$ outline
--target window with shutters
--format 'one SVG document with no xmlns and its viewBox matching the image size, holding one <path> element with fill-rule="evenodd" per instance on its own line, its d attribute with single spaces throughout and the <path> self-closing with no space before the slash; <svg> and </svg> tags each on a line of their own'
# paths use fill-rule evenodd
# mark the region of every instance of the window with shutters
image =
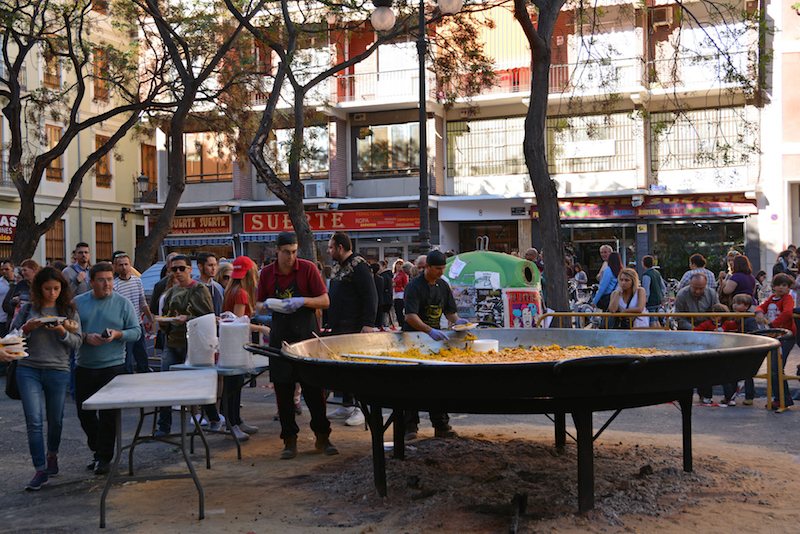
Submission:
<svg viewBox="0 0 800 534">
<path fill-rule="evenodd" d="M 97 262 L 106 261 L 110 262 L 112 260 L 113 246 L 113 223 L 96 223 L 95 240 L 95 258 Z"/>
<path fill-rule="evenodd" d="M 46 171 L 46 181 L 63 182 L 63 153 L 51 162 Z M 62 132 L 62 128 L 57 126 L 45 125 L 46 135 L 46 142 L 48 150 L 52 149 L 58 144 L 61 139 Z"/>
<path fill-rule="evenodd" d="M 52 228 L 47 231 L 45 240 L 46 256 L 46 261 L 47 265 L 51 265 L 56 261 L 66 262 L 65 226 L 65 220 L 58 220 Z"/>
<path fill-rule="evenodd" d="M 110 151 L 101 157 L 101 158 L 95 166 L 95 178 L 97 187 L 110 188 L 112 179 L 110 165 Z M 102 146 L 110 140 L 111 138 L 99 135 L 95 135 L 95 150 L 99 150 Z"/>
<path fill-rule="evenodd" d="M 109 66 L 108 61 L 108 54 L 105 50 L 99 49 L 94 49 L 94 99 L 105 102 L 109 102 L 108 75 Z"/>
</svg>

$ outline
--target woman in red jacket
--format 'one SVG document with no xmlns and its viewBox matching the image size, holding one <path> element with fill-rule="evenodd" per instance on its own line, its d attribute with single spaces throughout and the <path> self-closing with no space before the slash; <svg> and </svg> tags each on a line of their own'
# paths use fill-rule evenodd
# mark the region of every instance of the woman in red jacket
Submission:
<svg viewBox="0 0 800 534">
<path fill-rule="evenodd" d="M 393 269 L 394 274 L 392 287 L 393 291 L 393 302 L 398 323 L 400 328 L 402 328 L 404 320 L 404 290 L 409 281 L 409 278 L 403 268 L 405 263 L 402 259 L 398 259 L 394 264 Z"/>
<path fill-rule="evenodd" d="M 774 275 L 772 282 L 773 294 L 762 303 L 755 311 L 755 318 L 759 325 L 767 324 L 771 328 L 783 328 L 791 331 L 792 335 L 786 339 L 781 340 L 782 363 L 784 368 L 790 351 L 794 345 L 796 337 L 796 328 L 793 320 L 794 300 L 789 291 L 794 283 L 794 277 L 784 273 Z M 787 406 L 791 406 L 793 402 L 789 393 L 788 383 L 784 382 L 784 398 Z M 777 369 L 777 361 L 773 360 L 772 367 L 773 383 L 777 383 L 778 378 Z M 773 400 L 771 409 L 778 409 L 779 401 Z M 777 399 L 777 394 L 773 395 Z"/>
</svg>

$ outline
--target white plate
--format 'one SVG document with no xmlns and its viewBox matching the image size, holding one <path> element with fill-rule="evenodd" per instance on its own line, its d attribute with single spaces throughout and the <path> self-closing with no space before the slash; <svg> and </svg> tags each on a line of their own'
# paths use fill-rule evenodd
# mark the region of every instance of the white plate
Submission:
<svg viewBox="0 0 800 534">
<path fill-rule="evenodd" d="M 452 327 L 452 330 L 457 331 L 462 331 L 471 330 L 479 326 L 475 323 L 468 323 L 466 324 L 460 325 L 456 325 Z"/>
<path fill-rule="evenodd" d="M 20 344 L 8 345 L 3 346 L 3 350 L 4 350 L 11 353 L 16 352 L 25 352 L 27 346 L 23 343 L 18 343 Z"/>
<path fill-rule="evenodd" d="M 267 305 L 271 310 L 283 313 L 286 309 L 282 299 L 273 298 L 269 298 L 266 302 Z"/>
<path fill-rule="evenodd" d="M 166 316 L 155 316 L 154 318 L 157 322 L 166 323 L 170 323 L 174 322 L 177 318 L 176 317 Z"/>
<path fill-rule="evenodd" d="M 46 324 L 56 322 L 62 322 L 67 319 L 67 317 L 55 316 L 50 316 L 46 317 L 42 317 L 38 320 L 43 324 Z"/>
<path fill-rule="evenodd" d="M 22 359 L 28 357 L 28 353 L 26 352 L 23 352 L 19 353 L 11 354 L 11 357 L 15 359 Z"/>
<path fill-rule="evenodd" d="M 12 345 L 21 343 L 25 342 L 23 337 L 16 336 L 12 337 L 11 336 L 7 336 L 7 337 L 0 339 L 0 345 Z"/>
</svg>

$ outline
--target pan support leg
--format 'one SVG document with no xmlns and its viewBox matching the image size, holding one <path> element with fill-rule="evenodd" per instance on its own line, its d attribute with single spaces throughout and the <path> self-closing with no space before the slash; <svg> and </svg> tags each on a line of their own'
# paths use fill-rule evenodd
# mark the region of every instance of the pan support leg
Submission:
<svg viewBox="0 0 800 534">
<path fill-rule="evenodd" d="M 392 415 L 393 435 L 393 458 L 400 460 L 404 460 L 405 456 L 405 448 L 404 444 L 405 432 L 405 410 L 395 408 Z"/>
<path fill-rule="evenodd" d="M 556 450 L 558 454 L 564 454 L 566 442 L 566 412 L 554 412 L 555 434 L 555 438 Z"/>
<path fill-rule="evenodd" d="M 385 469 L 386 465 L 383 440 L 384 432 L 382 409 L 380 405 L 371 404 L 368 409 L 367 418 L 368 425 L 370 429 L 372 441 L 374 479 L 375 485 L 379 495 L 382 497 L 387 497 L 387 482 Z"/>
<path fill-rule="evenodd" d="M 592 416 L 591 410 L 583 410 L 572 413 L 577 432 L 578 472 L 578 507 L 580 513 L 586 513 L 594 508 L 594 484 L 593 461 L 593 439 Z"/>
<path fill-rule="evenodd" d="M 693 391 L 689 390 L 680 396 L 679 403 L 681 408 L 682 418 L 683 448 L 684 472 L 693 472 L 692 443 L 692 432 L 691 413 L 692 407 Z"/>
</svg>

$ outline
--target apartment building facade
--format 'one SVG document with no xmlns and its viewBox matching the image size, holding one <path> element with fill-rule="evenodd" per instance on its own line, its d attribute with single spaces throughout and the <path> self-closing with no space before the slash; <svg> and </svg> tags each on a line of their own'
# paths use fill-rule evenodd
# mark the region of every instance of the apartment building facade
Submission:
<svg viewBox="0 0 800 534">
<path fill-rule="evenodd" d="M 778 252 L 791 241 L 800 186 L 775 173 L 765 159 L 778 145 L 790 162 L 794 144 L 772 143 L 782 95 L 779 80 L 788 58 L 776 57 L 769 65 L 762 96 L 752 89 L 767 60 L 759 50 L 758 27 L 743 20 L 758 9 L 755 2 L 732 3 L 723 17 L 698 1 L 679 5 L 661 0 L 645 4 L 612 2 L 589 13 L 565 8 L 553 35 L 548 104 L 547 146 L 551 177 L 557 182 L 567 252 L 593 272 L 599 267 L 598 246 L 607 242 L 618 249 L 627 263 L 638 263 L 644 254 L 656 253 L 672 277 L 683 273 L 687 249 L 716 259 L 732 246 L 747 254 L 756 266 L 770 266 Z M 357 250 L 371 260 L 415 257 L 419 252 L 419 183 L 418 60 L 412 36 L 379 47 L 378 52 L 335 77 L 319 91 L 317 113 L 306 121 L 306 145 L 311 156 L 303 162 L 304 202 L 322 261 L 330 233 L 342 229 L 354 238 Z M 487 54 L 494 57 L 498 83 L 476 97 L 445 107 L 435 71 L 427 70 L 426 123 L 432 242 L 441 249 L 462 252 L 483 248 L 511 253 L 539 243 L 537 207 L 522 153 L 525 117 L 530 100 L 530 51 L 508 5 L 482 13 L 495 22 L 481 34 Z M 226 257 L 243 254 L 262 261 L 271 257 L 277 232 L 291 227 L 284 205 L 259 182 L 247 163 L 219 156 L 220 137 L 212 132 L 186 133 L 187 185 L 171 235 L 164 241 L 163 252 L 212 250 Z M 376 39 L 370 32 L 320 46 L 309 52 L 320 66 L 359 54 Z M 157 192 L 136 206 L 149 218 L 164 205 L 166 136 L 159 132 L 154 149 L 159 155 Z M 282 148 L 290 137 L 289 124 L 277 124 L 273 144 L 277 173 L 287 171 Z M 776 28 L 792 13 L 785 6 L 766 4 L 766 13 Z M 780 38 L 792 42 L 783 49 L 796 54 L 796 31 L 767 36 L 767 48 Z"/>
<path fill-rule="evenodd" d="M 142 149 L 138 140 L 129 135 L 124 138 L 85 176 L 77 197 L 57 224 L 41 238 L 33 259 L 43 266 L 59 261 L 70 264 L 72 252 L 79 241 L 89 243 L 93 261 L 111 260 L 113 250 L 124 250 L 132 253 L 137 240 L 144 237 L 144 217 L 134 209 L 136 178 L 148 165 L 144 158 L 152 157 L 154 171 L 155 154 Z M 71 177 L 88 155 L 106 142 L 127 118 L 114 117 L 84 131 L 69 146 L 65 153 L 51 164 L 42 180 L 35 199 L 36 220 L 41 221 L 50 215 L 67 193 Z M 0 181 L 0 258 L 9 258 L 17 229 L 17 218 L 20 208 L 20 195 L 10 179 L 7 166 L 10 131 L 7 119 L 3 116 L 0 132 L 3 150 L 2 177 Z M 29 55 L 21 75 L 23 92 L 46 88 L 56 89 L 75 82 L 75 72 L 66 65 L 47 59 L 42 48 Z M 23 125 L 24 141 L 31 156 L 54 147 L 61 140 L 66 124 L 62 114 L 68 110 L 66 102 L 62 108 L 55 104 L 56 112 L 45 114 L 37 124 L 26 120 Z M 95 2 L 90 16 L 95 28 L 92 38 L 97 43 L 107 43 L 122 48 L 133 38 L 129 33 L 112 26 L 106 2 Z M 87 81 L 87 96 L 78 114 L 78 121 L 101 114 L 114 106 L 115 97 L 106 84 L 98 79 Z M 92 63 L 96 73 L 102 71 L 108 60 L 99 46 L 93 52 Z"/>
</svg>

